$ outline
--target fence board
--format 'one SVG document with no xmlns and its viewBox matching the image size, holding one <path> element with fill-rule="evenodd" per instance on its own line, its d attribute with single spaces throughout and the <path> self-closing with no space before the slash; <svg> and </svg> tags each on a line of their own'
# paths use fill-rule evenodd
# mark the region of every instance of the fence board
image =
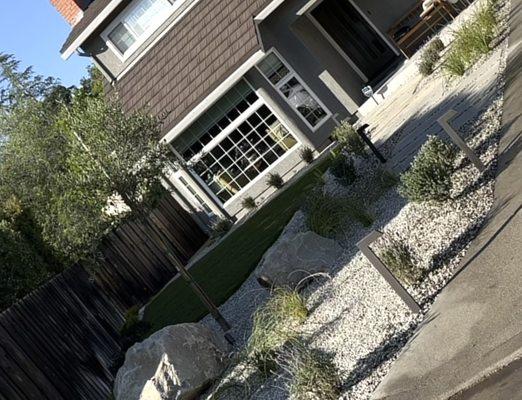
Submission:
<svg viewBox="0 0 522 400">
<path fill-rule="evenodd" d="M 165 241 L 185 264 L 208 238 L 187 212 L 169 195 L 159 202 L 157 209 L 149 217 L 152 229 L 146 224 L 135 221 L 127 221 L 104 239 L 100 247 L 103 256 L 99 263 L 99 269 L 92 275 L 80 264 L 73 266 L 0 314 L 0 400 L 107 400 L 114 378 L 111 363 L 120 350 L 119 332 L 124 320 L 123 315 L 130 306 L 143 304 L 175 275 L 176 271 L 163 253 L 157 241 Z M 164 236 L 159 238 L 158 232 L 162 232 Z"/>
</svg>

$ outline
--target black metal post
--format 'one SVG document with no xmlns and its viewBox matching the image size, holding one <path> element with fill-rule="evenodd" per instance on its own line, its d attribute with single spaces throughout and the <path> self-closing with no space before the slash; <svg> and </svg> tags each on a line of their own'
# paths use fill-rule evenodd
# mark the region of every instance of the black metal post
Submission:
<svg viewBox="0 0 522 400">
<path fill-rule="evenodd" d="M 384 157 L 379 151 L 368 137 L 365 132 L 369 125 L 368 124 L 364 124 L 358 128 L 357 132 L 364 142 L 365 142 L 381 163 L 386 163 L 386 159 Z"/>
</svg>

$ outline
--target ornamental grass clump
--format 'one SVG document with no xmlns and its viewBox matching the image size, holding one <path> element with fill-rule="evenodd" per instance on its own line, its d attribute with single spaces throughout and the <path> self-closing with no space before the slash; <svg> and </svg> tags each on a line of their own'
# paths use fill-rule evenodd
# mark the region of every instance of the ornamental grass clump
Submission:
<svg viewBox="0 0 522 400">
<path fill-rule="evenodd" d="M 404 284 L 411 286 L 419 282 L 422 278 L 422 270 L 416 266 L 416 263 L 412 252 L 409 246 L 396 240 L 388 239 L 384 249 L 380 252 L 379 256 L 381 260 L 397 279 Z"/>
<path fill-rule="evenodd" d="M 400 176 L 401 183 L 399 189 L 399 193 L 407 199 L 413 202 L 440 201 L 444 201 L 450 198 L 451 182 L 451 177 L 453 170 L 453 163 L 455 155 L 454 149 L 437 137 L 430 136 L 427 141 L 421 148 L 411 165 L 410 169 Z"/>
<path fill-rule="evenodd" d="M 306 215 L 306 222 L 309 229 L 319 235 L 329 238 L 334 238 L 341 233 L 350 219 L 356 220 L 366 227 L 371 226 L 373 219 L 364 209 L 359 203 L 352 199 L 339 198 L 326 195 L 316 191 L 311 194 L 305 203 L 304 208 Z"/>
<path fill-rule="evenodd" d="M 490 52 L 492 47 L 491 44 L 497 34 L 498 21 L 496 16 L 495 5 L 496 2 L 490 0 L 481 5 L 470 20 L 465 22 L 454 34 L 454 41 L 446 59 L 443 65 L 443 69 L 451 76 L 460 76 L 464 75 L 465 71 L 473 65 L 481 56 Z"/>
<path fill-rule="evenodd" d="M 300 150 L 300 156 L 302 160 L 308 164 L 311 164 L 314 160 L 314 152 L 311 148 L 307 147 L 305 147 Z"/>
<path fill-rule="evenodd" d="M 290 377 L 287 384 L 288 391 L 290 400 L 336 400 L 340 398 L 340 394 L 341 380 L 337 369 L 332 360 L 332 357 L 316 350 L 308 348 L 304 343 L 294 342 L 290 348 L 281 355 L 285 357 L 280 362 Z"/>
<path fill-rule="evenodd" d="M 330 172 L 335 178 L 338 183 L 344 186 L 349 186 L 355 181 L 357 177 L 353 161 L 351 158 L 345 157 L 342 153 L 335 156 L 330 167 Z"/>
<path fill-rule="evenodd" d="M 334 129 L 331 135 L 332 139 L 338 142 L 343 148 L 349 152 L 363 157 L 367 157 L 366 149 L 365 144 L 353 126 L 344 120 L 339 126 Z"/>
<path fill-rule="evenodd" d="M 224 236 L 227 232 L 229 232 L 233 225 L 232 221 L 228 219 L 220 219 L 214 223 L 212 227 L 212 231 L 211 236 L 214 239 Z"/>
<path fill-rule="evenodd" d="M 256 311 L 253 317 L 253 324 L 251 336 L 249 337 L 245 351 L 247 359 L 253 364 L 263 373 L 267 375 L 278 368 L 278 353 L 286 343 L 297 338 L 299 334 L 299 328 L 304 322 L 308 316 L 308 310 L 304 300 L 298 292 L 286 289 L 278 288 L 273 291 L 267 303 Z"/>
<path fill-rule="evenodd" d="M 284 185 L 284 181 L 280 174 L 274 173 L 270 173 L 268 174 L 267 183 L 268 185 L 277 189 L 281 189 Z"/>
<path fill-rule="evenodd" d="M 257 208 L 257 204 L 254 198 L 250 196 L 248 196 L 242 200 L 242 205 L 245 209 L 250 210 L 256 209 Z"/>
</svg>

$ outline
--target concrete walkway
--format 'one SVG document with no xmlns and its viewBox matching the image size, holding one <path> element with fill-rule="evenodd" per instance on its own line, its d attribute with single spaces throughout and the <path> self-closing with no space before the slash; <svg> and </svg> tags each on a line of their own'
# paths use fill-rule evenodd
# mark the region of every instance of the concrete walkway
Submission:
<svg viewBox="0 0 522 400">
<path fill-rule="evenodd" d="M 495 203 L 487 222 L 478 238 L 474 241 L 463 262 L 461 271 L 448 285 L 439 296 L 421 325 L 374 394 L 374 399 L 405 400 L 457 399 L 490 400 L 513 400 L 522 399 L 522 366 L 519 360 L 522 356 L 522 220 L 520 209 L 522 204 L 522 168 L 521 143 L 522 118 L 522 0 L 512 0 L 511 28 L 507 66 L 502 138 L 500 144 L 498 176 L 495 188 Z"/>
</svg>

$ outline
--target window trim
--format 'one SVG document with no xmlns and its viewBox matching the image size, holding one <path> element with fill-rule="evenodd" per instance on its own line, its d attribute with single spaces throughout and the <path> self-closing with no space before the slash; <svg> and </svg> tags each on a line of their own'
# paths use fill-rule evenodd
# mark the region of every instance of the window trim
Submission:
<svg viewBox="0 0 522 400">
<path fill-rule="evenodd" d="M 109 37 L 110 33 L 116 28 L 118 24 L 122 23 L 125 18 L 130 15 L 132 9 L 136 4 L 143 0 L 133 0 L 123 10 L 103 31 L 100 36 L 104 41 L 109 49 L 116 55 L 121 62 L 125 62 L 134 55 L 143 44 L 187 1 L 185 0 L 166 0 L 170 5 L 171 9 L 161 18 L 147 30 L 123 53 L 116 46 Z"/>
<path fill-rule="evenodd" d="M 296 143 L 292 148 L 288 149 L 285 153 L 258 175 L 225 202 L 220 199 L 194 170 L 191 166 L 187 169 L 193 178 L 198 182 L 209 196 L 223 208 L 225 208 L 235 201 L 254 185 L 263 178 L 281 162 L 302 146 L 302 142 L 299 136 L 291 129 L 284 119 L 269 103 L 264 97 L 261 90 L 255 90 L 247 79 L 242 78 L 258 96 L 257 100 L 225 129 L 202 149 L 199 153 L 192 157 L 189 162 L 192 164 L 193 160 L 199 160 L 202 155 L 207 153 L 203 151 L 213 143 L 219 144 L 224 139 L 243 122 L 253 114 L 258 109 L 263 106 L 266 106 L 279 122 L 289 133 L 295 139 Z M 247 116 L 242 118 L 243 114 Z"/>
<path fill-rule="evenodd" d="M 310 88 L 282 55 L 273 47 L 266 52 L 264 57 L 255 64 L 255 67 L 261 75 L 275 90 L 284 100 L 288 105 L 301 119 L 312 132 L 316 132 L 323 124 L 331 118 L 332 114 L 330 110 L 325 105 L 317 95 Z M 311 97 L 319 104 L 326 114 L 322 120 L 316 125 L 312 126 L 308 120 L 290 103 L 289 99 L 284 96 L 279 87 L 282 86 L 294 77 L 308 92 Z M 276 85 L 271 82 L 260 69 L 259 64 L 272 53 L 276 55 L 290 72 L 289 76 L 284 78 Z"/>
</svg>

